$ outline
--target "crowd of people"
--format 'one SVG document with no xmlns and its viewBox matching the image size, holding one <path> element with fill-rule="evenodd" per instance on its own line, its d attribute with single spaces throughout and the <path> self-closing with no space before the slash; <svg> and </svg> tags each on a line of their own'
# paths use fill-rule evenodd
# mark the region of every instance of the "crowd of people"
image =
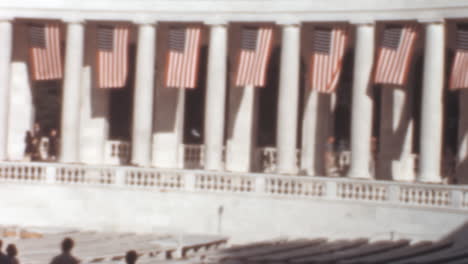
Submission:
<svg viewBox="0 0 468 264">
<path fill-rule="evenodd" d="M 80 260 L 74 256 L 73 256 L 71 252 L 74 246 L 74 241 L 70 238 L 65 238 L 61 244 L 62 253 L 54 257 L 50 262 L 50 264 L 76 264 L 80 263 Z M 9 244 L 6 249 L 6 254 L 3 253 L 2 248 L 2 240 L 0 240 L 0 264 L 20 264 L 18 256 L 18 250 L 14 244 Z M 138 258 L 138 254 L 135 250 L 131 250 L 126 253 L 125 260 L 127 264 L 135 264 Z"/>
<path fill-rule="evenodd" d="M 35 123 L 32 131 L 27 131 L 25 138 L 25 151 L 24 156 L 27 161 L 42 161 L 46 160 L 51 161 L 56 161 L 58 153 L 59 141 L 57 129 L 54 128 L 50 129 L 49 133 L 44 133 L 39 123 Z"/>
</svg>

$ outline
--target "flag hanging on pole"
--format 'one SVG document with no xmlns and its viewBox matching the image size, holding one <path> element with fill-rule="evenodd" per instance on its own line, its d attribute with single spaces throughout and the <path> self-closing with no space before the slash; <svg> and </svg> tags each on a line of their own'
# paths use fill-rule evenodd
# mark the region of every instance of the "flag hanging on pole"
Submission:
<svg viewBox="0 0 468 264">
<path fill-rule="evenodd" d="M 201 36 L 201 27 L 197 26 L 193 26 L 189 27 L 174 27 L 169 29 L 168 47 L 166 64 L 165 87 L 182 88 L 195 88 L 197 84 L 198 68 L 198 64 L 200 52 Z"/>
<path fill-rule="evenodd" d="M 123 88 L 126 84 L 128 72 L 128 52 L 129 30 L 129 26 L 108 26 L 100 25 L 97 29 L 97 66 L 98 88 Z"/>
<path fill-rule="evenodd" d="M 374 83 L 383 84 L 389 84 L 401 86 L 406 84 L 407 78 L 409 72 L 411 60 L 413 56 L 415 46 L 418 33 L 417 25 L 387 25 L 384 30 L 383 34 L 383 38 L 379 48 L 375 74 Z"/>
<path fill-rule="evenodd" d="M 452 67 L 449 86 L 450 89 L 459 89 L 468 88 L 468 24 L 464 24 L 462 25 L 457 25 L 456 38 L 456 48 L 454 61 Z"/>
<path fill-rule="evenodd" d="M 313 36 L 311 62 L 311 87 L 312 89 L 322 93 L 333 93 L 336 89 L 341 74 L 344 55 L 347 43 L 348 37 L 347 27 L 343 25 L 339 26 L 334 26 L 330 28 L 315 28 L 313 32 Z"/>
<path fill-rule="evenodd" d="M 272 48 L 273 40 L 273 27 L 245 27 L 241 29 L 241 35 L 240 44 L 241 44 L 236 74 L 235 85 L 238 86 L 242 86 L 251 85 L 261 87 L 265 86 L 266 80 L 266 72 Z"/>
<path fill-rule="evenodd" d="M 63 75 L 62 72 L 62 62 L 60 44 L 60 24 L 56 23 L 49 23 L 47 24 L 33 24 L 29 25 L 30 51 L 30 57 L 32 69 L 32 76 L 34 81 L 45 80 L 50 80 L 61 79 Z"/>
</svg>

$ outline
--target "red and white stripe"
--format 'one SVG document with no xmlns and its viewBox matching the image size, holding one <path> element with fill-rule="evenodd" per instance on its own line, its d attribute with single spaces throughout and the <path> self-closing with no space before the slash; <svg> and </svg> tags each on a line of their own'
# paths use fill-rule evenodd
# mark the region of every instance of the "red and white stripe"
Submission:
<svg viewBox="0 0 468 264">
<path fill-rule="evenodd" d="M 450 79 L 449 88 L 453 90 L 456 89 L 468 88 L 468 50 L 462 50 L 460 49 L 456 51 L 456 53 L 455 58 L 453 64 Z"/>
<path fill-rule="evenodd" d="M 266 82 L 266 73 L 267 67 L 271 53 L 273 42 L 273 27 L 261 27 L 258 29 L 257 42 L 257 46 L 255 51 L 242 49 L 240 51 L 238 67 L 235 84 L 237 86 L 242 86 L 251 85 L 261 87 L 265 86 Z"/>
<path fill-rule="evenodd" d="M 418 35 L 417 26 L 415 25 L 407 25 L 402 28 L 399 45 L 396 50 L 384 47 L 380 47 L 377 62 L 374 82 L 382 84 L 405 85 L 406 83 L 411 61 L 413 54 L 416 41 Z"/>
<path fill-rule="evenodd" d="M 44 29 L 45 47 L 40 47 L 30 46 L 30 54 L 33 77 L 33 80 L 50 80 L 59 79 L 63 78 L 62 61 L 60 43 L 60 24 L 56 23 L 51 24 L 45 24 Z"/>
<path fill-rule="evenodd" d="M 128 53 L 129 31 L 129 26 L 117 26 L 114 28 L 113 41 L 113 50 L 104 50 L 98 49 L 97 55 L 98 61 L 98 88 L 121 88 L 125 86 L 128 74 Z"/>
<path fill-rule="evenodd" d="M 322 93 L 331 93 L 335 92 L 342 70 L 343 60 L 348 38 L 348 34 L 345 26 L 336 26 L 331 29 L 330 52 L 327 54 L 319 52 L 314 52 L 311 57 L 311 87 L 312 89 Z"/>
<path fill-rule="evenodd" d="M 201 41 L 201 27 L 188 27 L 186 30 L 184 52 L 173 50 L 169 48 L 167 55 L 166 74 L 166 87 L 181 88 L 195 88 L 197 84 L 198 70 L 198 65 Z"/>
</svg>

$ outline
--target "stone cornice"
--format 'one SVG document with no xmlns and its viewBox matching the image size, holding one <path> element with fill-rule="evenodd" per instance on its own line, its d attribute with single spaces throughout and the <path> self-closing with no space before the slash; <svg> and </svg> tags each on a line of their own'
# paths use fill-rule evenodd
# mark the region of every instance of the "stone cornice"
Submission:
<svg viewBox="0 0 468 264">
<path fill-rule="evenodd" d="M 171 21 L 189 22 L 202 21 L 209 25 L 220 24 L 225 24 L 230 21 L 243 22 L 275 22 L 279 24 L 298 24 L 310 22 L 350 22 L 354 24 L 373 23 L 373 21 L 406 21 L 411 20 L 426 21 L 450 19 L 460 19 L 468 17 L 468 5 L 467 1 L 455 0 L 445 4 L 439 0 L 428 0 L 418 4 L 413 1 L 396 1 L 390 5 L 377 5 L 378 0 L 355 0 L 351 4 L 343 0 L 299 1 L 270 0 L 234 1 L 228 3 L 224 0 L 203 0 L 199 1 L 183 0 L 174 0 L 170 2 L 159 0 L 154 0 L 152 5 L 145 10 L 145 5 L 151 1 L 135 0 L 143 4 L 136 4 L 132 2 L 120 0 L 113 2 L 108 1 L 107 6 L 102 5 L 105 0 L 95 0 L 95 5 L 89 4 L 90 1 L 81 0 L 87 4 L 73 6 L 65 2 L 60 5 L 46 4 L 39 3 L 21 6 L 17 4 L 0 4 L 0 16 L 7 16 L 17 18 L 57 19 L 67 18 L 71 16 L 79 16 L 82 20 L 103 21 L 135 21 L 136 24 Z M 340 1 L 341 5 L 331 6 Z M 73 3 L 78 0 L 68 0 Z M 405 6 L 404 2 L 409 2 Z M 28 6 L 38 6 L 33 8 Z"/>
</svg>

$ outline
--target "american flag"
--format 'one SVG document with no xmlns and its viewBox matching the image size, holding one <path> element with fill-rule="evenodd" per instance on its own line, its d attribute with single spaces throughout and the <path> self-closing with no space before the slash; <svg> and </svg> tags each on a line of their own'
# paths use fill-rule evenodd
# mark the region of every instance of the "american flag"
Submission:
<svg viewBox="0 0 468 264">
<path fill-rule="evenodd" d="M 382 84 L 405 85 L 406 82 L 415 45 L 418 34 L 418 30 L 416 25 L 387 25 L 384 30 L 382 42 L 379 49 L 374 82 Z"/>
<path fill-rule="evenodd" d="M 33 80 L 47 80 L 62 79 L 62 62 L 60 44 L 60 24 L 56 23 L 51 23 L 49 24 L 33 24 L 29 25 L 30 49 L 30 55 L 32 70 Z"/>
<path fill-rule="evenodd" d="M 262 87 L 266 82 L 266 71 L 271 53 L 273 41 L 273 27 L 243 27 L 241 33 L 241 44 L 235 84 L 237 86 L 243 86 L 250 85 Z"/>
<path fill-rule="evenodd" d="M 128 50 L 129 30 L 129 26 L 109 26 L 99 25 L 97 31 L 97 50 L 98 88 L 121 88 L 125 86 L 127 80 L 128 70 Z"/>
<path fill-rule="evenodd" d="M 343 58 L 347 43 L 348 35 L 346 26 L 335 26 L 331 28 L 315 28 L 314 30 L 312 47 L 311 66 L 311 88 L 319 92 L 326 93 L 333 93 L 336 89 L 342 69 Z"/>
<path fill-rule="evenodd" d="M 449 88 L 452 89 L 468 88 L 468 24 L 466 25 L 457 25 L 456 40 L 456 51 L 451 73 L 450 80 Z"/>
<path fill-rule="evenodd" d="M 197 72 L 200 51 L 201 31 L 201 27 L 197 26 L 193 26 L 189 27 L 174 27 L 169 29 L 168 47 L 166 69 L 166 87 L 183 88 L 195 88 L 197 84 L 197 80 L 198 70 Z"/>
</svg>

